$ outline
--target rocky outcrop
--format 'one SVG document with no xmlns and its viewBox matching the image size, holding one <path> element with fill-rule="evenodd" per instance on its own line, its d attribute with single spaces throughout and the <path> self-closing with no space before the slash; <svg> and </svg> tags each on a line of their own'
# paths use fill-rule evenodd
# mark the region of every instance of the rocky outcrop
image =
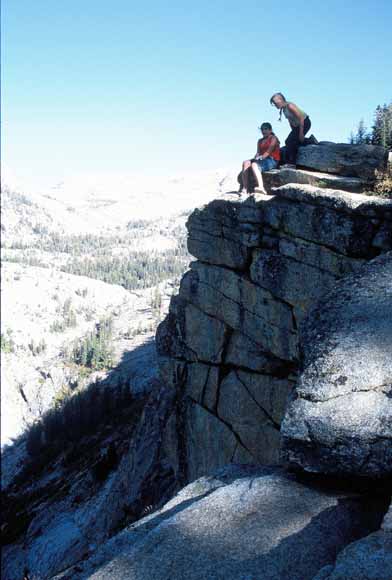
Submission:
<svg viewBox="0 0 392 580">
<path fill-rule="evenodd" d="M 359 273 L 340 282 L 318 308 L 309 316 L 301 333 L 301 348 L 303 352 L 304 368 L 287 410 L 281 431 L 284 457 L 291 466 L 313 472 L 372 477 L 392 476 L 392 252 L 374 260 L 361 269 Z"/>
<path fill-rule="evenodd" d="M 385 170 L 388 159 L 388 154 L 387 150 L 380 146 L 368 145 L 352 145 L 341 143 L 322 142 L 318 145 L 309 145 L 305 147 L 300 147 L 297 158 L 297 164 L 302 167 L 318 171 L 329 173 L 338 174 L 342 176 L 355 177 L 370 181 L 374 181 L 377 171 L 381 172 Z"/>
<path fill-rule="evenodd" d="M 107 429 L 83 442 L 83 457 L 80 444 L 52 462 L 50 474 L 44 472 L 25 483 L 22 496 L 12 497 L 8 512 L 19 529 L 5 549 L 4 580 L 22 577 L 26 565 L 31 577 L 81 580 L 85 578 L 185 579 L 284 580 L 372 578 L 372 568 L 387 574 L 390 558 L 390 515 L 380 524 L 391 498 L 385 483 L 369 478 L 390 475 L 389 386 L 388 336 L 389 256 L 379 256 L 392 250 L 392 201 L 302 184 L 287 184 L 273 190 L 271 196 L 217 200 L 192 214 L 188 221 L 189 249 L 197 259 L 183 278 L 179 294 L 172 299 L 169 314 L 159 328 L 157 338 L 162 383 L 156 382 L 139 421 L 138 409 L 130 408 L 111 434 Z M 340 366 L 326 366 L 303 397 L 300 391 L 308 371 L 306 348 L 319 365 L 318 353 L 334 353 Z M 292 409 L 317 403 L 310 420 L 312 440 L 304 445 L 294 429 L 306 430 L 305 412 L 291 420 Z M 285 458 L 297 471 L 289 474 L 282 467 L 236 466 L 225 464 L 278 464 L 280 445 L 291 421 L 292 433 L 284 441 Z M 117 458 L 100 477 L 97 466 L 102 466 L 102 445 Z M 321 327 L 311 326 L 309 346 L 305 346 L 309 312 L 314 321 L 315 312 Z M 331 304 L 327 299 L 338 288 L 348 289 Z M 352 476 L 365 475 L 358 493 Z M 12 507 L 22 509 L 23 519 L 12 517 Z M 193 482 L 163 506 L 180 486 Z M 367 372 L 357 370 L 371 354 Z M 349 486 L 335 475 L 350 475 Z M 288 399 L 290 411 L 283 420 Z M 342 325 L 336 322 L 343 309 Z"/>
<path fill-rule="evenodd" d="M 328 565 L 321 569 L 314 580 L 390 580 L 392 577 L 392 528 L 391 523 L 392 509 L 390 508 L 388 513 L 385 517 L 380 530 L 369 535 L 364 538 L 350 544 L 339 554 L 334 565 Z"/>
<path fill-rule="evenodd" d="M 312 185 L 319 188 L 335 189 L 355 193 L 362 193 L 368 186 L 368 181 L 355 177 L 348 177 L 333 174 L 301 169 L 288 168 L 283 166 L 282 168 L 269 171 L 263 173 L 263 183 L 266 190 L 270 195 L 272 188 L 288 184 L 303 184 Z"/>
<path fill-rule="evenodd" d="M 324 491 L 296 481 L 294 477 L 278 469 L 230 466 L 208 477 L 203 477 L 186 487 L 160 510 L 131 526 L 110 541 L 89 560 L 65 572 L 57 580 L 71 577 L 75 580 L 90 578 L 96 580 L 202 580 L 238 580 L 247 578 L 261 580 L 311 580 L 320 569 L 334 562 L 336 554 L 349 543 L 374 530 L 380 525 L 384 503 L 343 491 Z"/>
<path fill-rule="evenodd" d="M 333 288 L 340 278 L 359 271 L 367 261 L 392 248 L 392 201 L 305 185 L 291 184 L 275 189 L 272 196 L 250 197 L 240 201 L 226 200 L 215 201 L 190 216 L 187 226 L 189 250 L 197 258 L 183 278 L 178 296 L 172 299 L 169 315 L 158 329 L 157 340 L 161 376 L 179 395 L 166 430 L 166 448 L 177 474 L 185 483 L 231 461 L 278 464 L 281 423 L 288 395 L 294 389 L 300 358 L 298 327 L 314 304 Z"/>
<path fill-rule="evenodd" d="M 316 576 L 313 580 L 390 580 L 392 577 L 392 533 L 375 532 L 364 538 L 351 544 L 338 555 L 335 565 L 330 565 L 323 568 Z"/>
</svg>

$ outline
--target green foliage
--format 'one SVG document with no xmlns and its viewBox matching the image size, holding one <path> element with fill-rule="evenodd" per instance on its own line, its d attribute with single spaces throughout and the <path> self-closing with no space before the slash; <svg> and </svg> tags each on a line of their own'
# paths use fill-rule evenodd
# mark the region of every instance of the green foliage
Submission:
<svg viewBox="0 0 392 580">
<path fill-rule="evenodd" d="M 71 298 L 67 298 L 64 303 L 63 308 L 63 310 L 64 324 L 66 328 L 73 327 L 75 327 L 77 323 L 76 316 L 76 315 L 72 307 L 72 302 Z"/>
<path fill-rule="evenodd" d="M 9 327 L 6 332 L 7 333 L 1 333 L 1 351 L 5 353 L 11 353 L 15 352 L 15 343 L 13 337 L 13 333 L 12 331 Z"/>
<path fill-rule="evenodd" d="M 62 320 L 56 320 L 51 324 L 49 328 L 50 332 L 64 332 L 67 328 L 76 327 L 77 323 L 77 320 L 75 312 L 72 307 L 72 298 L 67 298 L 64 303 L 62 307 L 59 305 L 56 311 L 63 316 Z M 53 298 L 58 300 L 58 295 L 54 295 Z"/>
<path fill-rule="evenodd" d="M 154 317 L 157 321 L 159 321 L 161 317 L 162 301 L 162 296 L 158 286 L 152 291 L 151 298 L 151 305 L 152 313 Z"/>
<path fill-rule="evenodd" d="M 31 241 L 27 247 L 21 240 L 16 241 L 6 249 L 13 250 L 18 250 L 17 254 L 13 253 L 8 255 L 4 253 L 3 260 L 34 266 L 48 267 L 48 262 L 41 258 L 41 252 L 48 252 L 55 255 L 60 253 L 62 262 L 60 270 L 67 273 L 85 276 L 112 284 L 117 284 L 129 290 L 142 289 L 154 286 L 165 280 L 181 276 L 189 262 L 189 255 L 187 251 L 185 233 L 182 227 L 178 226 L 172 229 L 170 235 L 177 239 L 177 247 L 161 251 L 136 251 L 132 249 L 134 242 L 154 233 L 165 235 L 167 231 L 153 222 L 140 220 L 128 223 L 128 232 L 123 235 L 102 236 L 90 234 L 76 235 L 63 235 L 56 232 L 45 233 Z M 88 292 L 84 290 L 75 292 L 80 296 L 86 297 Z M 59 327 L 55 332 L 62 331 Z"/>
<path fill-rule="evenodd" d="M 78 365 L 96 370 L 100 370 L 112 367 L 113 359 L 112 334 L 112 323 L 111 319 L 102 319 L 96 326 L 94 331 L 88 334 L 80 341 L 76 342 L 72 349 L 70 357 L 72 361 Z"/>
<path fill-rule="evenodd" d="M 34 356 L 36 356 L 43 353 L 47 350 L 47 346 L 46 341 L 42 338 L 37 344 L 32 338 L 31 340 L 28 344 L 28 347 L 33 355 Z"/>
<path fill-rule="evenodd" d="M 372 129 L 372 143 L 377 145 L 381 145 L 387 149 L 392 151 L 392 102 L 388 105 L 384 104 L 383 106 L 379 106 L 376 108 L 374 122 Z"/>
<path fill-rule="evenodd" d="M 376 182 L 372 191 L 367 193 L 378 196 L 387 198 L 392 199 L 392 167 L 389 168 L 384 174 L 380 175 Z"/>
<path fill-rule="evenodd" d="M 64 332 L 65 328 L 65 326 L 63 322 L 58 320 L 55 320 L 50 326 L 49 328 L 50 332 Z"/>
<path fill-rule="evenodd" d="M 356 132 L 351 134 L 350 141 L 351 144 L 367 144 L 380 145 L 391 151 L 392 149 L 392 102 L 389 105 L 377 106 L 374 115 L 374 122 L 371 130 L 368 130 L 365 125 L 363 119 L 359 123 Z"/>
</svg>

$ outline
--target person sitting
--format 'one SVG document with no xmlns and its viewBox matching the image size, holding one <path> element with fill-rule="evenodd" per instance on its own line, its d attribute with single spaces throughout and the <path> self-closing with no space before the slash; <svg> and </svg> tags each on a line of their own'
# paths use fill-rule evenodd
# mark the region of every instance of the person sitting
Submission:
<svg viewBox="0 0 392 580">
<path fill-rule="evenodd" d="M 256 154 L 253 159 L 244 161 L 242 167 L 242 186 L 240 190 L 241 192 L 243 186 L 250 194 L 254 190 L 253 186 L 249 182 L 249 171 L 252 170 L 257 183 L 256 187 L 263 193 L 265 193 L 262 177 L 262 172 L 271 170 L 278 167 L 280 159 L 280 144 L 278 139 L 273 132 L 271 124 L 265 121 L 259 128 L 261 130 L 263 137 L 258 140 Z"/>
<path fill-rule="evenodd" d="M 285 142 L 285 164 L 292 166 L 296 166 L 296 160 L 299 146 L 301 144 L 305 145 L 310 144 L 319 144 L 313 134 L 307 140 L 305 137 L 311 126 L 311 122 L 307 113 L 306 113 L 295 104 L 291 102 L 288 102 L 282 93 L 278 92 L 273 95 L 270 100 L 270 103 L 280 110 L 280 115 L 279 119 L 281 122 L 282 112 L 287 119 L 291 127 L 291 131 Z"/>
</svg>

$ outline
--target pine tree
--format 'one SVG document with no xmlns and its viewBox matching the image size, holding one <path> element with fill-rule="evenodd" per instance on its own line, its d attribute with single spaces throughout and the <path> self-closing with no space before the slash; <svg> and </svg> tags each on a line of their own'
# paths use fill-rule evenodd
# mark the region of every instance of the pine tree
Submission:
<svg viewBox="0 0 392 580">
<path fill-rule="evenodd" d="M 362 144 L 369 144 L 371 141 L 371 136 L 368 131 L 366 127 L 363 119 L 361 119 L 358 125 L 357 130 L 355 134 L 351 133 L 350 142 L 357 145 Z"/>
<path fill-rule="evenodd" d="M 382 107 L 380 105 L 376 108 L 374 122 L 372 129 L 372 144 L 380 145 L 388 149 L 392 149 L 392 103 L 389 105 L 384 104 Z"/>
</svg>

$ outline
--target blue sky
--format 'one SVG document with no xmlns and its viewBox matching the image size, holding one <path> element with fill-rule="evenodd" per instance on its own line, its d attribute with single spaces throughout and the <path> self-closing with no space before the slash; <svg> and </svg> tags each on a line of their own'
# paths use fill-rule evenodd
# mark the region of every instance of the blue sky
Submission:
<svg viewBox="0 0 392 580">
<path fill-rule="evenodd" d="M 260 122 L 270 121 L 281 140 L 288 132 L 287 122 L 277 123 L 278 113 L 268 104 L 271 93 L 280 91 L 308 112 L 312 121 L 312 130 L 319 139 L 345 141 L 362 116 L 369 125 L 376 105 L 392 101 L 391 33 L 392 5 L 391 0 L 339 0 L 282 2 L 214 0 L 193 2 L 153 0 L 147 4 L 130 0 L 2 0 L 2 149 L 4 166 L 27 179 L 60 179 L 68 173 L 109 171 L 126 172 L 151 170 L 160 173 L 240 165 L 242 160 L 254 153 Z"/>
</svg>

